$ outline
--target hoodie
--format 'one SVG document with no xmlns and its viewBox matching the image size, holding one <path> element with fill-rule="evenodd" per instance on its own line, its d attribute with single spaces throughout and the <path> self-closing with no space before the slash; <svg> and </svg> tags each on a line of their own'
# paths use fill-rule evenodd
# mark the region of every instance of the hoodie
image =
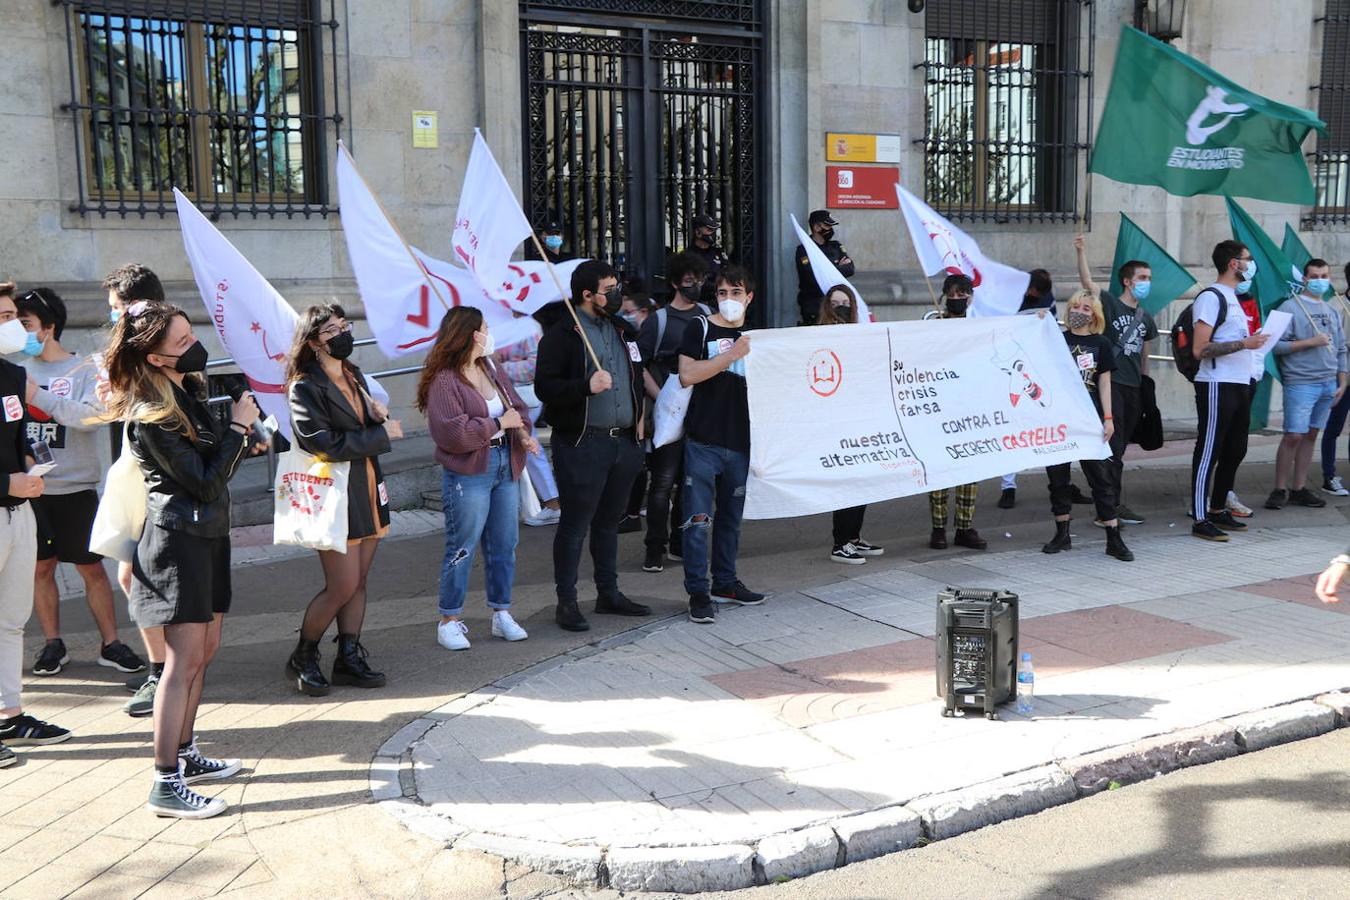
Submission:
<svg viewBox="0 0 1350 900">
<path fill-rule="evenodd" d="M 1342 320 L 1339 312 L 1322 300 L 1297 295 L 1285 301 L 1279 308 L 1293 317 L 1288 328 L 1273 350 L 1278 360 L 1283 383 L 1308 383 L 1335 380 L 1338 372 L 1347 372 L 1347 349 Z M 1319 331 L 1331 337 L 1330 345 L 1294 350 L 1293 343 L 1315 336 Z"/>
</svg>

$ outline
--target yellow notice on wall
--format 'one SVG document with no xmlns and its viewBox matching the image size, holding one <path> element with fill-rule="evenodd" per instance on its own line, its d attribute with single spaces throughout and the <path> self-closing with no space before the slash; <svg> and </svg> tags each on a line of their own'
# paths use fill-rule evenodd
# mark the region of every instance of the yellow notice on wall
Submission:
<svg viewBox="0 0 1350 900">
<path fill-rule="evenodd" d="M 826 157 L 828 161 L 855 162 L 881 162 L 898 163 L 900 159 L 900 135 L 840 133 L 827 133 Z"/>
<path fill-rule="evenodd" d="M 434 149 L 438 147 L 438 112 L 421 110 L 412 112 L 413 130 L 413 148 L 418 149 Z"/>
</svg>

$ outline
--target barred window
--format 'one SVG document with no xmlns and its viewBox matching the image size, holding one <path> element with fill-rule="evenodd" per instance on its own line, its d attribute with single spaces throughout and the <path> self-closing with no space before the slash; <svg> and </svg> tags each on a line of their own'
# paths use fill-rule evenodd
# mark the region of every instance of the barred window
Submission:
<svg viewBox="0 0 1350 900">
<path fill-rule="evenodd" d="M 1093 0 L 929 0 L 925 14 L 925 136 L 918 141 L 925 149 L 924 187 L 928 204 L 950 218 L 983 221 L 1083 221 L 1089 213 L 1084 187 L 1092 117 L 1092 37 L 1095 14 Z"/>
<path fill-rule="evenodd" d="M 77 212 L 110 215 L 164 215 L 173 209 L 172 188 L 177 186 L 209 214 L 324 215 L 332 211 L 326 203 L 325 138 L 342 120 L 336 109 L 325 115 L 322 39 L 336 40 L 330 0 L 327 20 L 321 20 L 319 0 L 112 0 L 100 3 L 67 1 L 72 102 L 79 155 Z"/>
<path fill-rule="evenodd" d="M 1316 191 L 1315 204 L 1304 219 L 1306 225 L 1350 223 L 1350 0 L 1326 0 L 1325 15 L 1319 21 L 1323 28 L 1320 75 L 1317 90 L 1319 117 L 1327 124 L 1327 134 L 1316 136 L 1316 146 L 1310 157 Z"/>
</svg>

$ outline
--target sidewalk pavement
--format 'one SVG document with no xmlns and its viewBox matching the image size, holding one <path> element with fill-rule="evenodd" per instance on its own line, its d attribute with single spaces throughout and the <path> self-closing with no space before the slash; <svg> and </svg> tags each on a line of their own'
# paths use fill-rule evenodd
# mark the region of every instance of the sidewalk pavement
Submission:
<svg viewBox="0 0 1350 900">
<path fill-rule="evenodd" d="M 1130 469 L 1130 503 L 1150 520 L 1126 533 L 1139 562 L 1109 561 L 1088 515 L 1075 521 L 1075 550 L 1052 558 L 1035 552 L 1050 533 L 1042 473 L 1024 476 L 1017 510 L 998 510 L 996 484 L 984 491 L 976 518 L 993 552 L 929 551 L 925 497 L 872 506 L 867 535 L 890 551 L 856 570 L 828 564 L 828 517 L 746 523 L 740 575 L 775 596 L 763 607 L 727 611 L 712 627 L 687 624 L 678 570 L 642 574 L 640 534 L 621 543 L 623 589 L 654 608 L 657 620 L 629 633 L 634 621 L 594 615 L 588 635 L 563 634 L 552 625 L 551 529 L 523 529 L 514 600 L 531 640 L 510 645 L 486 638 L 488 617 L 476 598 L 468 609 L 473 650 L 452 655 L 434 645 L 434 599 L 442 542 L 439 532 L 387 541 L 377 557 L 364 640 L 390 687 L 377 691 L 338 690 L 321 701 L 299 696 L 282 672 L 301 610 L 317 587 L 319 568 L 312 554 L 257 550 L 260 560 L 235 569 L 235 600 L 197 728 L 207 754 L 243 756 L 247 774 L 212 791 L 232 802 L 229 814 L 203 822 L 160 821 L 141 809 L 150 781 L 149 721 L 125 718 L 120 678 L 91 664 L 98 643 L 81 600 L 62 604 L 73 663 L 60 677 L 25 680 L 28 709 L 77 731 L 63 746 L 21 749 L 23 763 L 0 773 L 0 896 L 536 896 L 582 881 L 603 840 L 608 883 L 622 886 L 625 857 L 640 886 L 657 887 L 673 868 L 632 845 L 668 845 L 664 857 L 687 867 L 691 846 L 752 842 L 816 821 L 796 856 L 838 862 L 836 832 L 879 849 L 898 826 L 913 835 L 917 797 L 1027 769 L 1044 779 L 1047 762 L 1345 686 L 1346 615 L 1306 603 L 1307 577 L 1343 548 L 1347 505 L 1257 513 L 1252 533 L 1216 547 L 1185 537 L 1186 454 Z M 1033 718 L 943 720 L 931 700 L 933 598 L 946 583 L 1007 587 L 1022 592 L 1024 642 L 1036 657 L 1040 706 Z M 1243 470 L 1239 488 L 1251 501 L 1269 489 L 1268 447 Z M 1210 736 L 1210 745 L 1260 744 L 1259 730 L 1249 723 Z M 538 853 L 542 841 L 576 840 L 569 872 Z M 878 819 L 837 824 L 855 811 L 888 805 Z M 527 835 L 536 843 L 475 849 L 510 834 Z M 409 536 L 437 524 L 406 517 Z M 715 853 L 694 859 L 698 871 L 713 872 Z M 32 622 L 25 651 L 35 655 L 41 640 Z"/>
</svg>

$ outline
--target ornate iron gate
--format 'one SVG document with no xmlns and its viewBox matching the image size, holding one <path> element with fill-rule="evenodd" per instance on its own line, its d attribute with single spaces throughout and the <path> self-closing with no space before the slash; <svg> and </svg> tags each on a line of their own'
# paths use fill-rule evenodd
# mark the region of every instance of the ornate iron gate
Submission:
<svg viewBox="0 0 1350 900">
<path fill-rule="evenodd" d="M 729 257 L 763 275 L 759 246 L 762 166 L 756 109 L 762 77 L 762 0 L 659 2 L 641 0 L 521 0 L 526 209 L 535 225 L 556 218 L 563 225 L 566 248 L 575 254 L 609 260 L 626 275 L 660 276 L 666 255 L 687 246 L 691 218 L 705 212 L 722 222 L 721 241 Z"/>
</svg>

